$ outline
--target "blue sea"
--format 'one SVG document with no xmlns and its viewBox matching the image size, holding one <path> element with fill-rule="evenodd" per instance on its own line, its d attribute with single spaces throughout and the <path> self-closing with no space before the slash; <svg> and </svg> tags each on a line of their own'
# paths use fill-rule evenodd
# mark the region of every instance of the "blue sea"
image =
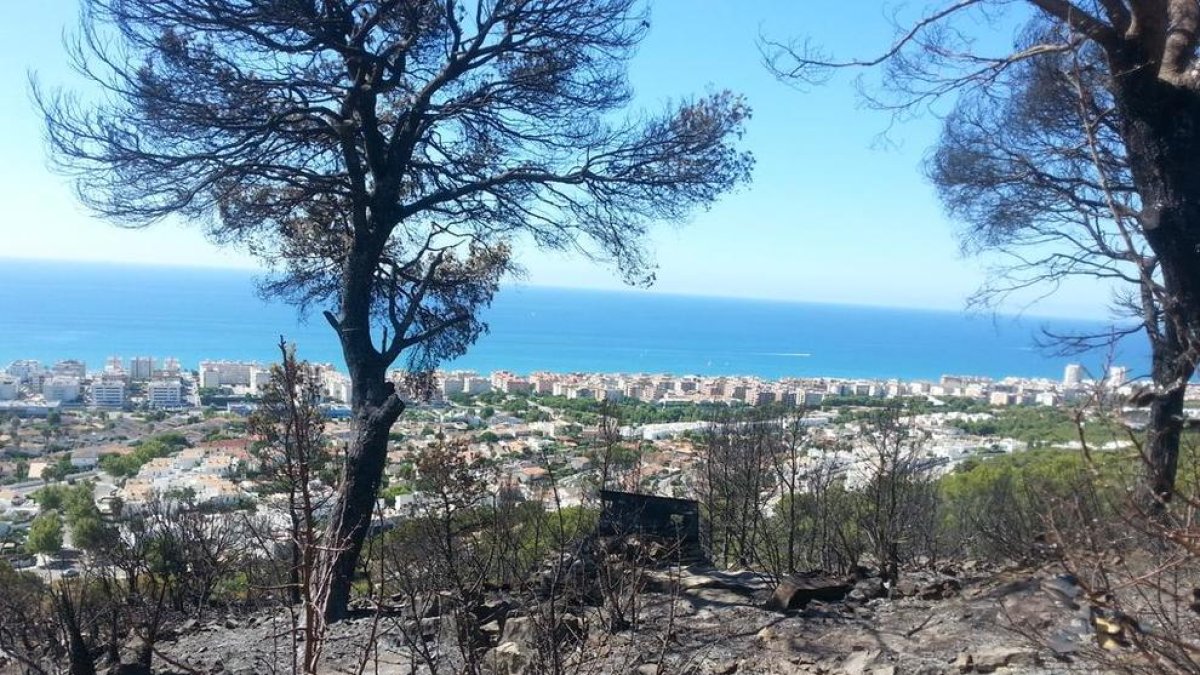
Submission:
<svg viewBox="0 0 1200 675">
<path fill-rule="evenodd" d="M 1095 331 L 1105 326 L 1081 321 L 977 315 L 954 312 L 671 295 L 640 291 L 595 291 L 519 286 L 504 289 L 485 315 L 491 329 L 467 354 L 447 367 L 487 370 L 583 372 L 661 372 L 708 375 L 731 374 L 776 378 L 796 376 L 933 379 L 945 374 L 1060 377 L 1067 362 L 1081 362 L 1096 372 L 1109 359 L 1107 351 L 1069 358 L 1054 355 L 1036 345 L 1041 329 Z M 332 330 L 318 314 L 304 318 L 291 305 L 259 299 L 252 272 L 226 270 L 33 261 L 0 260 L 0 365 L 21 357 L 50 362 L 65 358 L 83 359 L 90 369 L 99 369 L 108 355 L 176 357 L 189 369 L 204 359 L 273 360 L 279 335 L 297 344 L 303 359 L 342 364 L 339 348 Z M 1137 375 L 1146 373 L 1148 348 L 1139 335 L 1120 344 L 1114 359 Z"/>
</svg>

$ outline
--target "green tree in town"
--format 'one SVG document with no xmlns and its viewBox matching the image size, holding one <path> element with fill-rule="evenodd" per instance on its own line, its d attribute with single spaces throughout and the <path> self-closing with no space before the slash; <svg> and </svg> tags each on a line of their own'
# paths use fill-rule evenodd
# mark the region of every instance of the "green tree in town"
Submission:
<svg viewBox="0 0 1200 675">
<path fill-rule="evenodd" d="M 26 550 L 31 553 L 39 553 L 49 555 L 56 555 L 61 551 L 63 544 L 63 527 L 61 517 L 57 511 L 51 510 L 39 514 L 31 523 L 26 545 Z"/>
</svg>

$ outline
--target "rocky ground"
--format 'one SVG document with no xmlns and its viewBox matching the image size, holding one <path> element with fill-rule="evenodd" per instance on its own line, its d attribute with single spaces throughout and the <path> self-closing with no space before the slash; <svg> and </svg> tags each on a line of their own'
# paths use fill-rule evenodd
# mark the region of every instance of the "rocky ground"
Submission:
<svg viewBox="0 0 1200 675">
<path fill-rule="evenodd" d="M 571 636 L 580 638 L 563 654 L 568 672 L 657 674 L 830 673 L 893 675 L 903 673 L 1026 673 L 1101 672 L 1092 659 L 1098 652 L 1093 609 L 1076 606 L 1076 590 L 1067 579 L 1047 570 L 977 570 L 970 567 L 907 572 L 890 592 L 878 578 L 832 579 L 825 577 L 798 578 L 780 588 L 748 573 L 722 572 L 700 567 L 663 569 L 648 574 L 646 590 L 638 596 L 638 630 L 604 631 L 605 615 L 597 608 L 575 610 L 560 624 Z M 391 674 L 429 673 L 421 652 L 448 665 L 461 662 L 450 622 L 431 607 L 418 612 L 370 613 L 332 627 L 325 649 L 325 671 Z M 249 673 L 290 672 L 287 615 L 180 625 L 160 649 L 176 666 L 159 661 L 162 672 Z M 535 617 L 507 600 L 494 600 L 476 651 L 485 655 L 488 670 L 509 675 L 538 672 L 537 626 L 545 626 L 545 617 Z M 364 663 L 362 655 L 367 644 L 375 644 Z"/>
</svg>

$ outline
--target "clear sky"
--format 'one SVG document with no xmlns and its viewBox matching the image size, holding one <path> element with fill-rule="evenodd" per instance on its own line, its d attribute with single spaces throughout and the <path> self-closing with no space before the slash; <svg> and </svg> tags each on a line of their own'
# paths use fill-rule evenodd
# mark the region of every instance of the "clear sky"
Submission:
<svg viewBox="0 0 1200 675">
<path fill-rule="evenodd" d="M 863 0 L 659 0 L 653 4 L 651 32 L 633 62 L 631 74 L 641 105 L 657 109 L 665 101 L 711 90 L 732 89 L 746 95 L 755 112 L 745 141 L 758 160 L 753 182 L 681 228 L 665 227 L 656 232 L 653 243 L 659 265 L 657 291 L 876 305 L 957 309 L 981 282 L 986 261 L 961 257 L 954 237 L 955 225 L 944 216 L 933 190 L 920 173 L 920 161 L 937 136 L 937 120 L 930 117 L 902 124 L 889 132 L 891 147 L 881 147 L 877 136 L 889 126 L 887 115 L 860 108 L 850 77 L 837 78 L 824 87 L 800 92 L 776 82 L 762 66 L 756 40 L 762 32 L 777 37 L 810 34 L 842 54 L 862 54 L 891 40 L 893 30 L 880 3 Z M 47 171 L 39 123 L 28 97 L 27 74 L 32 68 L 46 84 L 72 83 L 59 38 L 76 21 L 76 0 L 46 0 L 42 2 L 0 2 L 0 154 L 0 197 L 5 207 L 0 257 L 100 260 L 178 265 L 253 267 L 254 261 L 238 251 L 214 247 L 186 223 L 165 223 L 143 231 L 126 231 L 92 218 L 76 204 L 66 180 Z M 527 283 L 598 288 L 621 287 L 612 271 L 563 256 L 526 251 Z M 1091 284 L 1064 289 L 1026 311 L 1038 314 L 1100 318 L 1109 295 Z"/>
</svg>

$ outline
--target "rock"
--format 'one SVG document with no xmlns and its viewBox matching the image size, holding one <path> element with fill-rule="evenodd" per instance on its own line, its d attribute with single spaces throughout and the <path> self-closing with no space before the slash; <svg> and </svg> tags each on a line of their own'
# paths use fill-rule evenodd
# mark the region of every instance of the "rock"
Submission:
<svg viewBox="0 0 1200 675">
<path fill-rule="evenodd" d="M 886 595 L 886 588 L 882 579 L 875 577 L 870 577 L 858 581 L 854 586 L 853 590 L 848 594 L 847 599 L 859 602 L 865 602 Z"/>
<path fill-rule="evenodd" d="M 201 625 L 197 619 L 193 618 L 185 621 L 178 627 L 178 632 L 182 634 L 191 633 L 197 631 Z"/>
<path fill-rule="evenodd" d="M 845 598 L 851 588 L 844 580 L 818 574 L 785 577 L 776 588 L 772 596 L 765 605 L 765 609 L 783 612 L 804 607 L 811 601 L 839 601 Z"/>
<path fill-rule="evenodd" d="M 909 579 L 902 579 L 893 583 L 890 590 L 890 596 L 894 598 L 902 598 L 915 596 L 918 591 L 918 587 L 915 582 Z"/>
<path fill-rule="evenodd" d="M 715 661 L 706 659 L 697 669 L 698 675 L 734 675 L 739 670 L 739 663 L 735 659 Z"/>
<path fill-rule="evenodd" d="M 1035 654 L 1029 650 L 1016 647 L 1006 647 L 998 646 L 989 648 L 975 649 L 970 656 L 975 672 L 982 673 L 991 673 L 1002 667 L 1017 665 L 1034 665 Z"/>
<path fill-rule="evenodd" d="M 236 620 L 232 618 L 227 618 L 224 623 L 224 627 L 229 630 L 235 630 L 240 628 L 240 623 Z"/>
<path fill-rule="evenodd" d="M 866 675 L 869 667 L 872 663 L 879 655 L 880 651 L 856 651 L 844 660 L 840 668 L 848 675 Z"/>
<path fill-rule="evenodd" d="M 953 666 L 961 673 L 965 673 L 970 672 L 973 668 L 973 660 L 971 654 L 962 651 L 953 662 Z"/>
<path fill-rule="evenodd" d="M 941 579 L 928 584 L 921 588 L 917 596 L 923 600 L 942 600 L 950 598 L 958 594 L 962 587 L 961 582 L 953 577 L 945 577 Z"/>
<path fill-rule="evenodd" d="M 637 667 L 635 671 L 638 675 L 659 675 L 661 671 L 659 663 L 648 663 L 647 664 L 643 664 Z"/>
<path fill-rule="evenodd" d="M 545 629 L 536 624 L 531 617 L 515 617 L 508 619 L 504 625 L 500 639 L 501 643 L 512 642 L 525 646 L 538 644 L 538 631 Z M 574 615 L 566 614 L 560 616 L 558 624 L 555 628 L 555 639 L 559 644 L 580 642 L 585 639 L 587 634 L 586 627 L 582 619 Z"/>
<path fill-rule="evenodd" d="M 484 656 L 484 662 L 486 667 L 498 675 L 524 675 L 533 661 L 525 648 L 514 642 L 504 642 L 496 647 L 487 651 Z"/>
</svg>

